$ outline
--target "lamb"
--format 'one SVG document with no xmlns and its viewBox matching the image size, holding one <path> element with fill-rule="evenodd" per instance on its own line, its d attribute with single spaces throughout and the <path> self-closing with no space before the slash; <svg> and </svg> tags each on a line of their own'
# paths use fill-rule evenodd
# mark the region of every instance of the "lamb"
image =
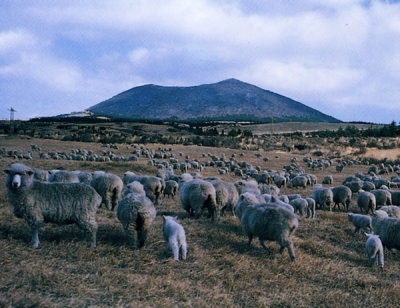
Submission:
<svg viewBox="0 0 400 308">
<path fill-rule="evenodd" d="M 134 181 L 130 183 L 129 183 L 123 191 L 123 196 L 124 198 L 127 194 L 132 193 L 140 194 L 144 196 L 146 195 L 143 185 L 139 182 L 138 181 Z"/>
<path fill-rule="evenodd" d="M 166 196 L 174 198 L 178 191 L 179 187 L 178 183 L 174 180 L 169 180 L 165 181 L 165 188 L 163 192 L 163 196 L 165 197 Z"/>
<path fill-rule="evenodd" d="M 384 251 L 382 243 L 378 235 L 365 233 L 367 237 L 367 239 L 365 245 L 367 252 L 369 260 L 370 265 L 373 266 L 379 265 L 381 269 L 382 268 L 384 267 Z"/>
<path fill-rule="evenodd" d="M 241 222 L 244 232 L 248 237 L 248 245 L 250 246 L 254 235 L 259 238 L 260 243 L 264 249 L 269 250 L 265 242 L 266 241 L 276 241 L 280 246 L 280 252 L 281 254 L 286 247 L 288 249 L 289 255 L 292 261 L 295 259 L 295 253 L 291 237 L 298 227 L 299 222 L 296 214 L 288 210 L 270 203 L 266 204 L 260 204 L 251 206 L 246 208 L 242 215 Z"/>
<path fill-rule="evenodd" d="M 190 215 L 194 215 L 195 218 L 199 218 L 204 208 L 207 208 L 209 213 L 209 217 L 211 217 L 213 222 L 215 221 L 217 213 L 216 191 L 213 185 L 209 182 L 204 180 L 199 179 L 195 179 L 187 182 L 183 182 L 180 186 L 180 199 L 183 209 L 187 211 Z"/>
<path fill-rule="evenodd" d="M 360 190 L 358 195 L 357 198 L 357 203 L 362 213 L 363 209 L 367 215 L 370 210 L 371 210 L 372 214 L 375 211 L 376 207 L 376 200 L 375 195 L 370 192 L 367 192 Z"/>
<path fill-rule="evenodd" d="M 129 242 L 133 249 L 143 247 L 148 237 L 148 233 L 154 222 L 156 217 L 156 210 L 151 200 L 144 195 L 133 193 L 128 194 L 119 202 L 117 210 L 117 218 L 121 223 Z M 138 237 L 136 242 L 135 234 Z"/>
<path fill-rule="evenodd" d="M 359 235 L 360 229 L 362 229 L 367 232 L 372 233 L 373 231 L 372 223 L 372 219 L 370 216 L 361 214 L 355 214 L 351 212 L 349 213 L 348 214 L 348 221 L 352 223 L 355 228 L 354 233 Z"/>
<path fill-rule="evenodd" d="M 177 217 L 167 216 L 163 216 L 163 236 L 168 248 L 172 251 L 173 255 L 175 261 L 179 261 L 179 251 L 181 251 L 182 259 L 186 259 L 187 255 L 187 247 L 185 231 L 182 225 L 176 221 Z"/>
<path fill-rule="evenodd" d="M 120 177 L 114 174 L 110 173 L 105 173 L 99 172 L 101 173 L 95 173 L 91 181 L 90 180 L 90 185 L 97 191 L 102 198 L 105 205 L 108 210 L 114 211 L 114 210 L 121 198 L 122 191 L 124 187 L 123 186 L 123 182 Z"/>
<path fill-rule="evenodd" d="M 372 219 L 372 225 L 374 230 L 374 234 L 379 235 L 383 246 L 392 251 L 393 249 L 400 250 L 400 219 L 397 218 L 387 217 L 387 213 L 381 210 L 378 210 L 374 212 Z"/>
<path fill-rule="evenodd" d="M 11 165 L 10 169 L 5 170 L 7 175 L 6 178 L 7 202 L 11 205 L 13 213 L 16 217 L 25 219 L 31 229 L 33 248 L 38 248 L 40 244 L 38 234 L 39 228 L 46 222 L 51 222 L 59 225 L 63 225 L 75 223 L 81 229 L 91 236 L 91 248 L 96 248 L 96 235 L 98 227 L 96 220 L 96 214 L 102 200 L 99 194 L 90 186 L 80 183 L 51 183 L 38 181 L 34 180 L 34 171 L 29 167 L 23 164 L 16 163 Z"/>
<path fill-rule="evenodd" d="M 315 213 L 316 203 L 314 199 L 309 197 L 305 199 L 308 201 L 307 213 L 307 217 L 310 218 L 315 218 Z"/>
<path fill-rule="evenodd" d="M 399 207 L 395 205 L 385 205 L 380 208 L 380 210 L 385 211 L 388 215 L 389 217 L 400 218 L 400 207 Z"/>
<path fill-rule="evenodd" d="M 70 183 L 78 183 L 80 182 L 78 177 L 74 172 L 65 170 L 53 170 L 52 172 L 51 170 L 48 180 L 49 182 L 53 182 Z"/>
<path fill-rule="evenodd" d="M 333 195 L 333 197 L 334 207 L 338 206 L 338 210 L 340 210 L 340 205 L 341 203 L 347 212 L 348 212 L 352 197 L 352 192 L 350 188 L 344 185 L 339 185 L 339 186 L 331 188 Z"/>
</svg>

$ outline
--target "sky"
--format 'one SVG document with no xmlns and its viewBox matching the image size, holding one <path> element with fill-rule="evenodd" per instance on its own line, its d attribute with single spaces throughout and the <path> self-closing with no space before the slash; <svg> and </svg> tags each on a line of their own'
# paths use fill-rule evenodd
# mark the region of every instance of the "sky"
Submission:
<svg viewBox="0 0 400 308">
<path fill-rule="evenodd" d="M 265 0 L 167 0 L 60 1 L 2 0 L 0 4 L 0 119 L 7 119 L 10 115 L 9 108 L 15 108 L 15 119 L 26 119 L 81 111 L 133 87 L 149 84 L 165 86 L 192 86 L 215 83 L 226 79 L 233 78 L 288 97 L 345 122 L 360 121 L 387 124 L 400 121 L 400 1 L 376 0 Z"/>
</svg>

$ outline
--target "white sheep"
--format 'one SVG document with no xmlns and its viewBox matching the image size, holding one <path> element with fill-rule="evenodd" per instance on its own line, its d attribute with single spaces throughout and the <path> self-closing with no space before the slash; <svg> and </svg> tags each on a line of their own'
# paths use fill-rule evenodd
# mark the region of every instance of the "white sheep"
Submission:
<svg viewBox="0 0 400 308">
<path fill-rule="evenodd" d="M 179 261 L 179 251 L 181 251 L 182 259 L 186 259 L 187 255 L 187 247 L 185 231 L 182 225 L 176 221 L 177 217 L 167 216 L 163 215 L 163 236 L 168 248 L 172 251 L 175 261 Z"/>
<path fill-rule="evenodd" d="M 140 182 L 136 181 L 134 181 L 126 185 L 126 187 L 123 191 L 123 197 L 130 193 L 134 193 L 141 194 L 145 196 L 146 194 L 143 186 Z"/>
<path fill-rule="evenodd" d="M 222 217 L 227 209 L 234 215 L 235 207 L 239 197 L 237 190 L 234 184 L 232 183 L 220 180 L 216 180 L 210 179 L 209 181 L 207 178 L 204 180 L 211 182 L 215 189 L 216 193 L 216 200 L 218 208 L 220 211 Z"/>
<path fill-rule="evenodd" d="M 177 193 L 179 189 L 179 187 L 178 183 L 174 180 L 169 180 L 165 181 L 165 188 L 163 192 L 164 197 L 166 196 L 174 198 Z"/>
<path fill-rule="evenodd" d="M 213 222 L 216 220 L 217 213 L 216 191 L 213 185 L 209 182 L 204 180 L 199 179 L 195 179 L 180 184 L 180 199 L 182 206 L 182 208 L 190 214 L 195 216 L 195 218 L 199 218 L 204 208 L 207 208 L 209 213 L 209 217 L 211 217 Z"/>
<path fill-rule="evenodd" d="M 373 213 L 372 222 L 372 226 L 375 234 L 379 236 L 382 242 L 382 245 L 392 251 L 395 249 L 400 250 L 400 219 L 396 218 L 388 217 L 387 213 L 381 210 L 378 210 Z"/>
<path fill-rule="evenodd" d="M 248 206 L 260 203 L 265 203 L 265 201 L 262 195 L 253 193 L 253 192 L 248 191 L 243 193 L 239 196 L 238 201 L 235 207 L 235 213 L 236 215 L 239 219 L 240 220 L 245 210 Z"/>
<path fill-rule="evenodd" d="M 334 203 L 334 209 L 337 205 L 339 211 L 340 209 L 340 204 L 342 204 L 345 210 L 348 212 L 352 197 L 352 193 L 351 189 L 347 186 L 343 185 L 339 185 L 339 186 L 331 188 L 333 194 L 332 199 Z"/>
<path fill-rule="evenodd" d="M 276 241 L 280 246 L 280 252 L 281 254 L 286 247 L 288 249 L 289 255 L 292 261 L 295 259 L 295 254 L 293 244 L 291 237 L 298 227 L 298 219 L 296 214 L 282 207 L 280 207 L 272 203 L 264 204 L 253 205 L 246 208 L 242 215 L 241 222 L 244 232 L 248 237 L 248 244 L 250 247 L 253 237 L 255 236 L 259 238 L 260 243 L 264 249 L 269 250 L 265 242 L 266 241 Z"/>
<path fill-rule="evenodd" d="M 73 171 L 61 170 L 53 170 L 52 172 L 51 170 L 48 180 L 49 182 L 53 182 L 70 183 L 78 183 L 80 182 L 78 177 Z"/>
<path fill-rule="evenodd" d="M 381 269 L 382 268 L 384 267 L 384 251 L 382 243 L 378 235 L 365 233 L 367 237 L 367 239 L 365 245 L 369 260 L 370 265 L 372 266 L 379 265 Z"/>
<path fill-rule="evenodd" d="M 354 233 L 355 233 L 359 234 L 360 230 L 361 229 L 362 229 L 367 232 L 372 233 L 373 231 L 372 223 L 372 219 L 370 216 L 361 214 L 355 214 L 350 212 L 349 214 L 348 212 L 348 221 L 352 223 L 355 228 Z"/>
<path fill-rule="evenodd" d="M 96 213 L 101 203 L 101 197 L 93 188 L 85 184 L 79 183 L 51 183 L 38 181 L 34 180 L 34 171 L 29 167 L 23 164 L 16 163 L 11 165 L 10 169 L 5 170 L 7 175 L 6 180 L 7 200 L 11 206 L 13 213 L 16 217 L 25 219 L 31 229 L 33 248 L 38 248 L 40 244 L 38 234 L 39 228 L 46 222 L 51 222 L 60 225 L 70 224 L 74 223 L 91 236 L 91 247 L 96 248 L 96 235 L 98 227 L 96 220 Z"/>
<path fill-rule="evenodd" d="M 48 181 L 50 173 L 46 170 L 34 170 L 34 179 L 37 180 L 45 182 Z"/>
<path fill-rule="evenodd" d="M 372 214 L 375 211 L 376 207 L 376 199 L 375 195 L 370 192 L 365 192 L 367 191 L 360 190 L 357 197 L 357 204 L 361 211 L 362 213 L 363 209 L 367 215 L 370 210 L 371 210 Z"/>
<path fill-rule="evenodd" d="M 317 184 L 318 185 L 314 185 L 312 193 L 310 197 L 314 199 L 316 203 L 316 207 L 318 204 L 321 208 L 322 206 L 324 209 L 327 204 L 329 206 L 329 210 L 332 211 L 333 195 L 333 191 L 329 188 L 325 188 Z"/>
<path fill-rule="evenodd" d="M 302 198 L 297 198 L 292 200 L 288 203 L 293 207 L 295 213 L 298 212 L 303 218 L 308 211 L 308 202 L 306 199 Z"/>
<path fill-rule="evenodd" d="M 389 217 L 400 218 L 400 207 L 395 205 L 384 205 L 386 206 L 382 206 L 379 210 L 385 211 L 388 215 Z"/>
<path fill-rule="evenodd" d="M 144 195 L 133 193 L 128 194 L 119 202 L 117 210 L 117 217 L 121 223 L 125 233 L 131 246 L 135 249 L 136 247 L 141 248 L 143 247 L 148 236 L 148 233 L 154 222 L 156 217 L 156 210 L 151 200 Z M 137 236 L 137 242 L 135 241 Z"/>
<path fill-rule="evenodd" d="M 121 198 L 122 192 L 124 187 L 123 182 L 120 177 L 116 175 L 111 173 L 101 172 L 95 172 L 90 184 L 99 194 L 102 198 L 103 202 L 108 210 L 114 211 L 114 210 Z"/>
<path fill-rule="evenodd" d="M 158 177 L 154 176 L 140 175 L 136 175 L 134 172 L 126 171 L 123 177 L 123 183 L 127 185 L 128 184 L 133 181 L 137 181 L 143 184 L 146 194 L 147 197 L 156 205 L 158 204 L 159 200 L 159 199 L 165 188 L 165 181 Z"/>
</svg>

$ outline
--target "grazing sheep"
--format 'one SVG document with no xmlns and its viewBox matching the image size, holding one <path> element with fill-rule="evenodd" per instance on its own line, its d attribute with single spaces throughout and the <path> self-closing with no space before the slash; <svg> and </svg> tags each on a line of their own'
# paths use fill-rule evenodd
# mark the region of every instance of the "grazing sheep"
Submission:
<svg viewBox="0 0 400 308">
<path fill-rule="evenodd" d="M 388 215 L 389 217 L 400 218 L 400 207 L 399 207 L 395 205 L 384 205 L 386 206 L 382 206 L 379 210 L 385 211 Z"/>
<path fill-rule="evenodd" d="M 360 179 L 356 178 L 357 180 L 350 181 L 343 184 L 351 189 L 352 193 L 358 193 L 361 189 L 363 185 L 363 184 Z"/>
<path fill-rule="evenodd" d="M 158 177 L 154 176 L 141 176 L 129 171 L 126 171 L 123 178 L 123 183 L 126 185 L 131 182 L 133 181 L 137 181 L 143 184 L 146 194 L 147 197 L 156 205 L 158 204 L 160 196 L 161 196 L 165 187 L 165 181 L 162 179 Z"/>
<path fill-rule="evenodd" d="M 348 212 L 352 197 L 352 192 L 350 188 L 344 185 L 339 185 L 339 186 L 331 188 L 333 195 L 334 209 L 337 205 L 339 212 L 340 210 L 340 204 L 342 204 L 345 210 Z"/>
<path fill-rule="evenodd" d="M 278 174 L 275 174 L 273 178 L 273 180 L 275 184 L 278 188 L 285 187 L 286 185 L 286 177 L 283 176 Z"/>
<path fill-rule="evenodd" d="M 367 239 L 365 245 L 369 260 L 370 265 L 373 266 L 379 265 L 381 269 L 382 268 L 384 267 L 384 251 L 382 243 L 378 235 L 365 233 L 367 237 Z"/>
<path fill-rule="evenodd" d="M 372 190 L 371 193 L 375 195 L 376 201 L 376 206 L 392 205 L 392 197 L 390 191 L 383 189 L 378 189 L 376 190 Z"/>
<path fill-rule="evenodd" d="M 383 246 L 392 251 L 395 249 L 400 251 L 400 219 L 397 218 L 387 217 L 387 213 L 381 210 L 378 210 L 373 213 L 372 221 L 372 225 L 374 230 L 374 234 L 379 235 Z"/>
<path fill-rule="evenodd" d="M 163 236 L 168 248 L 172 251 L 175 261 L 179 261 L 179 251 L 181 251 L 182 259 L 186 259 L 187 255 L 187 247 L 185 231 L 182 225 L 176 221 L 177 217 L 167 216 L 163 216 Z"/>
<path fill-rule="evenodd" d="M 259 187 L 261 192 L 261 193 L 265 194 L 269 194 L 273 195 L 278 196 L 280 192 L 280 188 L 274 185 L 264 185 Z"/>
<path fill-rule="evenodd" d="M 271 203 L 260 204 L 247 207 L 243 213 L 241 220 L 241 222 L 244 232 L 248 237 L 248 245 L 250 246 L 254 235 L 259 238 L 260 243 L 264 249 L 269 250 L 265 242 L 266 241 L 276 241 L 280 246 L 280 252 L 281 254 L 286 247 L 288 249 L 289 255 L 292 261 L 295 259 L 295 254 L 293 244 L 291 237 L 298 227 L 299 222 L 296 214 L 286 209 Z"/>
<path fill-rule="evenodd" d="M 316 207 L 318 205 L 324 209 L 326 205 L 329 206 L 329 210 L 332 211 L 333 195 L 333 193 L 331 189 L 320 186 L 320 184 L 316 184 L 318 185 L 314 185 L 312 193 L 310 197 L 314 199 L 316 203 Z"/>
<path fill-rule="evenodd" d="M 365 211 L 366 215 L 371 210 L 372 214 L 376 209 L 376 200 L 375 195 L 370 192 L 367 192 L 360 190 L 358 195 L 357 198 L 357 204 L 360 209 L 361 212 Z"/>
<path fill-rule="evenodd" d="M 199 218 L 204 208 L 207 208 L 209 213 L 209 217 L 211 217 L 213 222 L 216 220 L 217 213 L 216 191 L 213 185 L 209 182 L 204 180 L 199 179 L 195 179 L 187 182 L 183 182 L 180 186 L 180 199 L 183 209 L 187 211 L 190 215 L 194 215 L 195 218 Z"/>
<path fill-rule="evenodd" d="M 139 182 L 138 181 L 134 181 L 128 184 L 127 185 L 123 192 L 123 196 L 124 198 L 127 194 L 132 193 L 140 194 L 144 196 L 146 195 L 143 185 Z"/>
<path fill-rule="evenodd" d="M 34 179 L 37 180 L 44 182 L 47 182 L 49 178 L 49 174 L 50 175 L 48 171 L 46 170 L 34 170 Z"/>
<path fill-rule="evenodd" d="M 229 182 L 227 182 L 220 180 L 212 180 L 204 179 L 207 181 L 211 182 L 215 189 L 216 193 L 216 199 L 217 205 L 221 212 L 221 216 L 223 216 L 226 210 L 230 210 L 233 216 L 234 214 L 235 207 L 239 197 L 238 193 L 234 184 Z"/>
<path fill-rule="evenodd" d="M 375 190 L 375 186 L 372 182 L 368 181 L 364 181 L 363 180 L 361 189 L 365 191 L 370 191 Z"/>
<path fill-rule="evenodd" d="M 295 188 L 299 187 L 306 188 L 309 182 L 309 179 L 305 176 L 297 176 L 290 180 L 290 181 L 287 186 L 289 188 Z"/>
<path fill-rule="evenodd" d="M 350 212 L 349 214 L 348 212 L 348 221 L 352 223 L 355 228 L 354 233 L 360 234 L 359 233 L 361 228 L 365 231 L 370 233 L 373 232 L 372 222 L 372 218 L 370 216 L 361 214 L 355 214 Z"/>
<path fill-rule="evenodd" d="M 306 199 L 302 198 L 299 198 L 292 200 L 288 203 L 293 207 L 295 213 L 298 212 L 303 218 L 307 211 L 308 213 L 308 202 Z"/>
<path fill-rule="evenodd" d="M 78 176 L 79 182 L 89 185 L 90 185 L 90 181 L 91 181 L 93 177 L 93 173 L 88 171 L 74 171 L 74 173 Z"/>
<path fill-rule="evenodd" d="M 78 183 L 80 182 L 78 177 L 75 173 L 71 171 L 61 170 L 51 171 L 48 180 L 50 182 L 70 183 Z"/>
<path fill-rule="evenodd" d="M 272 181 L 270 174 L 263 172 L 264 173 L 257 174 L 253 174 L 252 177 L 256 180 L 258 184 L 270 184 Z"/>
<path fill-rule="evenodd" d="M 34 171 L 29 167 L 23 164 L 16 163 L 11 165 L 10 169 L 5 170 L 7 175 L 6 178 L 7 202 L 11 205 L 13 213 L 16 217 L 25 219 L 31 229 L 33 248 L 38 248 L 40 244 L 38 234 L 39 229 L 44 222 L 51 222 L 60 225 L 70 224 L 74 223 L 91 236 L 91 247 L 96 248 L 96 236 L 97 230 L 96 213 L 101 203 L 101 196 L 91 187 L 81 183 L 51 183 L 38 181 L 34 180 Z"/>
<path fill-rule="evenodd" d="M 137 244 L 137 248 L 142 248 L 147 240 L 148 233 L 153 224 L 156 217 L 156 210 L 151 200 L 144 195 L 133 193 L 128 194 L 119 202 L 117 210 L 117 218 L 121 223 L 130 245 L 135 249 Z M 137 241 L 136 243 L 135 232 L 137 236 Z"/>
<path fill-rule="evenodd" d="M 169 180 L 165 181 L 165 188 L 163 192 L 163 196 L 165 197 L 166 196 L 174 198 L 178 191 L 179 187 L 178 183 L 174 180 Z"/>
<path fill-rule="evenodd" d="M 90 180 L 90 185 L 97 191 L 102 198 L 103 202 L 108 210 L 114 211 L 115 207 L 117 206 L 119 201 L 120 201 L 123 188 L 123 182 L 120 177 L 114 174 L 110 173 L 105 173 L 101 172 L 99 173 L 95 173 L 91 181 Z"/>
</svg>

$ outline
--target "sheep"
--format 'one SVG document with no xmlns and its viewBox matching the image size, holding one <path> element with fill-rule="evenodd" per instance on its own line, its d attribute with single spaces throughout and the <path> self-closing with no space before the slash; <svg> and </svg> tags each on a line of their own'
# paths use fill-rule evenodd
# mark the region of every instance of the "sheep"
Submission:
<svg viewBox="0 0 400 308">
<path fill-rule="evenodd" d="M 392 201 L 392 205 L 395 205 L 400 206 L 400 191 L 390 190 L 388 191 L 391 193 Z"/>
<path fill-rule="evenodd" d="M 215 221 L 217 213 L 216 191 L 213 185 L 209 182 L 204 180 L 199 179 L 195 179 L 190 181 L 182 183 L 179 188 L 180 190 L 180 199 L 182 207 L 185 210 L 191 215 L 194 215 L 195 218 L 199 218 L 204 208 L 207 208 L 209 213 L 209 217 L 211 217 L 213 222 Z"/>
<path fill-rule="evenodd" d="M 187 255 L 187 247 L 185 231 L 182 225 L 176 221 L 177 217 L 167 216 L 163 215 L 163 236 L 168 248 L 172 251 L 173 255 L 175 261 L 179 261 L 179 250 L 181 251 L 182 259 L 186 259 Z"/>
<path fill-rule="evenodd" d="M 372 190 L 371 193 L 375 195 L 376 201 L 376 206 L 392 205 L 392 197 L 390 191 L 383 189 L 378 189 L 376 190 Z"/>
<path fill-rule="evenodd" d="M 367 239 L 365 245 L 370 265 L 373 266 L 379 265 L 381 269 L 382 268 L 384 267 L 384 251 L 382 243 L 378 235 L 365 233 L 367 237 Z"/>
<path fill-rule="evenodd" d="M 295 213 L 298 212 L 299 212 L 302 217 L 308 212 L 308 202 L 306 199 L 302 198 L 297 198 L 295 199 L 290 201 L 289 203 L 293 208 Z"/>
<path fill-rule="evenodd" d="M 350 188 L 344 185 L 339 185 L 339 186 L 331 188 L 333 195 L 334 209 L 337 205 L 339 212 L 340 210 L 340 205 L 341 203 L 347 212 L 348 212 L 352 197 L 352 192 Z"/>
<path fill-rule="evenodd" d="M 309 197 L 305 199 L 308 203 L 307 212 L 307 217 L 310 218 L 315 218 L 315 213 L 316 203 L 314 199 Z"/>
<path fill-rule="evenodd" d="M 123 197 L 130 193 L 135 193 L 140 194 L 144 196 L 146 195 L 143 185 L 140 182 L 136 181 L 132 181 L 134 182 L 129 183 L 123 191 Z"/>
<path fill-rule="evenodd" d="M 381 210 L 378 210 L 373 213 L 372 220 L 372 226 L 374 230 L 374 234 L 379 235 L 383 246 L 392 251 L 396 250 L 400 250 L 400 219 L 391 217 L 387 217 L 387 213 Z"/>
<path fill-rule="evenodd" d="M 286 177 L 283 176 L 278 174 L 275 174 L 273 178 L 273 180 L 275 184 L 278 188 L 285 187 L 286 185 L 286 181 L 287 183 Z"/>
<path fill-rule="evenodd" d="M 260 194 L 256 194 L 252 192 L 244 192 L 239 196 L 238 201 L 235 207 L 235 213 L 239 220 L 241 219 L 243 213 L 248 206 L 253 205 L 259 203 L 265 203 L 265 201 L 262 195 Z"/>
<path fill-rule="evenodd" d="M 158 177 L 154 176 L 141 176 L 129 171 L 126 171 L 123 177 L 123 183 L 126 185 L 131 182 L 133 181 L 137 181 L 143 184 L 146 194 L 146 195 L 156 206 L 159 202 L 159 199 L 165 187 L 165 181 L 162 179 Z"/>
<path fill-rule="evenodd" d="M 356 178 L 357 180 L 350 181 L 343 184 L 351 189 L 352 193 L 358 193 L 361 189 L 363 185 L 363 184 L 360 179 Z"/>
<path fill-rule="evenodd" d="M 352 223 L 355 228 L 354 233 L 360 234 L 359 233 L 360 229 L 362 229 L 365 231 L 369 232 L 373 232 L 372 222 L 372 218 L 370 216 L 361 214 L 355 214 L 349 211 L 348 216 L 348 221 Z"/>
<path fill-rule="evenodd" d="M 74 223 L 91 236 L 91 248 L 96 248 L 96 235 L 98 227 L 96 220 L 96 214 L 102 200 L 99 194 L 91 187 L 85 184 L 79 183 L 51 183 L 38 181 L 34 180 L 34 171 L 29 167 L 23 164 L 16 163 L 6 170 L 6 181 L 7 201 L 11 205 L 13 213 L 16 217 L 25 219 L 31 229 L 33 248 L 38 248 L 40 244 L 38 234 L 39 229 L 44 222 L 51 222 L 60 225 L 70 224 Z"/>
<path fill-rule="evenodd" d="M 121 198 L 123 187 L 123 182 L 120 177 L 114 174 L 110 173 L 105 173 L 101 172 L 99 173 L 95 173 L 91 181 L 90 180 L 90 185 L 99 193 L 103 200 L 103 202 L 108 210 L 114 211 L 114 210 Z"/>
<path fill-rule="evenodd" d="M 327 177 L 326 175 L 322 181 L 322 184 L 332 184 L 333 180 L 333 176 L 331 175 L 327 175 Z"/>
<path fill-rule="evenodd" d="M 382 206 L 379 210 L 385 211 L 388 215 L 389 217 L 400 218 L 400 207 L 399 207 L 395 205 L 384 205 L 386 206 Z"/>
<path fill-rule="evenodd" d="M 320 186 L 320 184 L 316 184 L 318 185 L 314 185 L 312 193 L 310 197 L 314 199 L 316 203 L 316 207 L 318 205 L 321 207 L 325 208 L 326 205 L 329 206 L 329 210 L 332 211 L 333 195 L 333 193 L 331 189 Z"/>
<path fill-rule="evenodd" d="M 134 193 L 130 193 L 123 197 L 121 201 L 118 204 L 117 213 L 117 219 L 121 222 L 122 226 L 130 245 L 134 249 L 143 247 L 148 237 L 148 233 L 154 222 L 156 217 L 156 210 L 151 200 L 147 197 L 143 195 Z M 135 232 L 137 237 L 137 242 L 135 236 Z"/>
<path fill-rule="evenodd" d="M 74 172 L 65 170 L 53 170 L 52 172 L 51 170 L 48 180 L 49 182 L 53 182 L 70 183 L 78 183 L 80 182 L 78 177 Z"/>
<path fill-rule="evenodd" d="M 90 185 L 90 181 L 92 180 L 93 176 L 93 172 L 85 171 L 72 171 L 78 176 L 79 182 L 84 183 L 88 185 Z"/>
<path fill-rule="evenodd" d="M 241 222 L 244 232 L 248 237 L 248 244 L 250 247 L 254 235 L 259 238 L 260 243 L 264 249 L 269 250 L 265 242 L 266 241 L 276 241 L 281 246 L 279 251 L 281 254 L 286 247 L 293 262 L 295 258 L 295 253 L 291 237 L 297 228 L 298 228 L 299 222 L 296 214 L 286 209 L 271 203 L 265 204 L 257 204 L 246 208 L 242 215 Z"/>
<path fill-rule="evenodd" d="M 163 192 L 163 196 L 165 197 L 166 196 L 174 198 L 178 191 L 179 187 L 178 183 L 174 180 L 169 180 L 165 181 L 165 188 Z"/>
<path fill-rule="evenodd" d="M 361 189 L 365 191 L 370 191 L 375 190 L 375 186 L 372 182 L 368 181 L 364 181 L 363 180 Z"/>
<path fill-rule="evenodd" d="M 287 186 L 289 188 L 295 188 L 299 187 L 306 188 L 309 182 L 309 179 L 305 176 L 299 175 L 290 180 L 290 181 Z"/>
<path fill-rule="evenodd" d="M 239 197 L 239 195 L 233 183 L 226 182 L 221 180 L 205 180 L 210 181 L 215 188 L 216 194 L 216 200 L 218 207 L 219 208 L 221 212 L 221 216 L 223 216 L 226 210 L 229 209 L 234 216 L 234 213 L 235 207 Z"/>
<path fill-rule="evenodd" d="M 48 181 L 50 173 L 46 170 L 34 170 L 34 179 L 37 180 L 45 182 Z"/>
<path fill-rule="evenodd" d="M 357 198 L 357 204 L 360 209 L 360 210 L 362 213 L 364 209 L 367 215 L 370 210 L 371 210 L 372 214 L 375 211 L 376 207 L 376 200 L 375 195 L 370 192 L 367 192 L 360 190 L 358 195 Z"/>
<path fill-rule="evenodd" d="M 261 192 L 261 193 L 266 194 L 264 193 L 273 195 L 278 196 L 280 192 L 280 188 L 274 185 L 262 185 L 264 186 L 260 186 L 259 188 Z"/>
</svg>

